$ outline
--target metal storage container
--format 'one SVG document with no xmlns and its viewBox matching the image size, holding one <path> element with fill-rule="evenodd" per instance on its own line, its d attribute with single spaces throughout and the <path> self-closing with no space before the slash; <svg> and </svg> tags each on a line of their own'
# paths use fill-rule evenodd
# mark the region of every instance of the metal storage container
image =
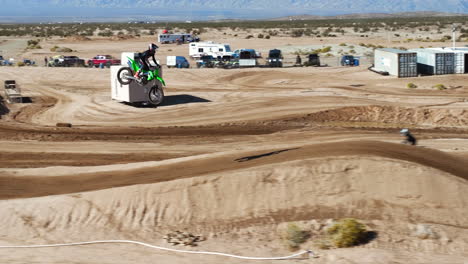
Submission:
<svg viewBox="0 0 468 264">
<path fill-rule="evenodd" d="M 376 49 L 374 57 L 374 70 L 382 72 L 387 72 L 391 75 L 398 76 L 399 78 L 404 77 L 415 77 L 418 75 L 417 70 L 417 56 L 416 52 L 411 52 L 397 49 L 385 48 L 383 49 Z"/>
<path fill-rule="evenodd" d="M 444 48 L 430 48 L 430 50 L 442 51 L 449 52 L 453 52 L 454 54 L 454 60 L 455 70 L 454 68 L 455 73 L 459 74 L 468 73 L 468 47 L 458 47 L 454 48 L 450 47 L 446 47 Z"/>
<path fill-rule="evenodd" d="M 418 72 L 424 74 L 433 75 L 454 74 L 455 72 L 454 53 L 452 52 L 440 51 L 428 49 L 414 49 L 409 50 L 417 53 Z"/>
</svg>

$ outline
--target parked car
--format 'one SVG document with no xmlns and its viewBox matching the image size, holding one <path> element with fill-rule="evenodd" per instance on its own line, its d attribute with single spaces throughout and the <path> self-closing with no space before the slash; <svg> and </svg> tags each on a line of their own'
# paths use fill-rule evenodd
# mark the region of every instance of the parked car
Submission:
<svg viewBox="0 0 468 264">
<path fill-rule="evenodd" d="M 255 58 L 261 58 L 262 56 L 260 52 L 255 51 L 255 49 L 238 49 L 233 52 L 233 56 L 234 58 L 238 58 L 240 57 L 240 53 L 246 51 L 250 52 Z"/>
<path fill-rule="evenodd" d="M 85 65 L 85 60 L 80 58 L 76 56 L 64 56 L 63 65 L 65 67 L 75 66 L 76 67 L 84 67 Z"/>
<path fill-rule="evenodd" d="M 112 65 L 119 65 L 121 64 L 121 60 L 119 59 L 115 59 L 110 55 L 98 55 L 93 58 L 87 61 L 88 68 L 89 67 L 99 67 L 100 65 L 105 66 L 109 68 Z"/>
<path fill-rule="evenodd" d="M 168 68 L 174 67 L 179 68 L 189 68 L 190 66 L 190 64 L 186 58 L 182 56 L 167 56 L 166 64 Z"/>
<path fill-rule="evenodd" d="M 23 59 L 23 63 L 28 66 L 35 65 L 35 61 L 28 59 Z"/>
<path fill-rule="evenodd" d="M 64 60 L 64 56 L 62 55 L 56 55 L 50 58 L 49 58 L 48 62 L 48 66 L 51 67 L 62 67 L 63 65 Z"/>
<path fill-rule="evenodd" d="M 218 56 L 214 62 L 214 67 L 217 68 L 224 68 L 228 69 L 229 68 L 238 67 L 238 60 L 234 59 L 233 59 L 231 55 L 226 55 L 224 56 Z"/>
<path fill-rule="evenodd" d="M 274 67 L 282 67 L 283 65 L 283 57 L 281 51 L 282 50 L 276 49 L 272 49 L 274 50 L 270 50 L 269 53 L 267 60 L 267 66 Z"/>
<path fill-rule="evenodd" d="M 4 57 L 0 55 L 0 66 L 9 66 L 13 65 L 13 59 L 7 60 L 8 59 L 4 59 Z"/>
<path fill-rule="evenodd" d="M 215 58 L 214 57 L 210 55 L 208 55 L 200 57 L 200 59 L 196 61 L 196 64 L 198 68 L 210 68 L 214 67 Z"/>
<path fill-rule="evenodd" d="M 354 56 L 352 55 L 343 55 L 341 59 L 341 66 L 354 66 Z"/>
<path fill-rule="evenodd" d="M 308 61 L 307 61 L 303 64 L 306 66 L 318 66 L 322 65 L 320 63 L 320 58 L 318 54 L 309 54 L 308 57 Z"/>
</svg>

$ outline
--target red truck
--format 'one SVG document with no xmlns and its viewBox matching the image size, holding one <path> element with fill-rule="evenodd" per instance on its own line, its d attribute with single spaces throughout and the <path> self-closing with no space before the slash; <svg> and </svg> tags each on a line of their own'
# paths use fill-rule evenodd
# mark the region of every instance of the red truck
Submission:
<svg viewBox="0 0 468 264">
<path fill-rule="evenodd" d="M 119 65 L 121 64 L 121 60 L 117 59 L 112 59 L 114 58 L 110 55 L 98 55 L 93 58 L 89 60 L 88 61 L 87 63 L 88 67 L 99 67 L 102 63 L 102 66 L 105 66 L 109 68 L 112 65 Z"/>
</svg>

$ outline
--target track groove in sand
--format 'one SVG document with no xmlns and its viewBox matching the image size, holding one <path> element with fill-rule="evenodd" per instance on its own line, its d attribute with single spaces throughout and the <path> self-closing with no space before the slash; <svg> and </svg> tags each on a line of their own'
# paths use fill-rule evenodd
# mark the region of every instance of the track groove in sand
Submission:
<svg viewBox="0 0 468 264">
<path fill-rule="evenodd" d="M 309 145 L 245 162 L 239 162 L 235 159 L 268 153 L 269 151 L 228 154 L 222 156 L 195 158 L 169 164 L 130 169 L 120 166 L 103 171 L 80 172 L 80 168 L 73 169 L 73 173 L 65 173 L 54 176 L 47 176 L 47 170 L 53 170 L 53 168 L 42 169 L 37 172 L 28 172 L 27 176 L 19 176 L 22 172 L 10 173 L 5 173 L 0 178 L 1 191 L 0 198 L 5 199 L 23 198 L 62 194 L 88 191 L 140 184 L 146 184 L 169 181 L 184 178 L 190 178 L 213 173 L 244 169 L 265 165 L 318 157 L 337 156 L 352 156 L 356 155 L 375 156 L 407 161 L 434 168 L 468 180 L 468 167 L 464 165 L 465 160 L 437 150 L 391 143 L 371 141 L 353 141 L 349 142 L 340 142 Z"/>
</svg>

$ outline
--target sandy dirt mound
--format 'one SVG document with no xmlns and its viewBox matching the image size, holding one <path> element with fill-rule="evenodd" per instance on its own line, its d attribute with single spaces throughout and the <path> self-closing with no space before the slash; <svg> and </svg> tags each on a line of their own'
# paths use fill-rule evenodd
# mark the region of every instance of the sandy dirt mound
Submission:
<svg viewBox="0 0 468 264">
<path fill-rule="evenodd" d="M 3 187 L 0 193 L 0 197 L 4 199 L 31 197 L 87 191 L 137 184 L 143 184 L 168 181 L 178 179 L 195 177 L 221 171 L 230 171 L 254 167 L 262 165 L 314 157 L 345 155 L 367 155 L 405 160 L 444 171 L 465 179 L 468 177 L 468 168 L 464 165 L 464 160 L 446 153 L 434 150 L 422 148 L 416 148 L 399 144 L 367 141 L 327 143 L 271 151 L 206 155 L 193 158 L 183 158 L 179 160 L 170 160 L 161 164 L 155 163 L 144 163 L 140 165 L 97 167 L 91 167 L 75 168 L 72 175 L 68 167 L 60 168 L 28 169 L 20 170 L 4 170 L 0 179 Z"/>
<path fill-rule="evenodd" d="M 393 124 L 403 126 L 417 126 L 440 127 L 450 127 L 448 128 L 461 127 L 466 128 L 468 125 L 468 111 L 465 109 L 439 109 L 409 108 L 394 106 L 374 106 L 347 107 L 323 111 L 307 115 L 302 119 L 320 122 L 355 122 L 372 123 L 376 125 L 380 124 Z"/>
<path fill-rule="evenodd" d="M 278 240 L 277 226 L 283 222 L 346 217 L 353 217 L 374 222 L 373 228 L 379 228 L 377 223 L 400 222 L 443 224 L 452 226 L 450 236 L 455 242 L 442 246 L 436 241 L 425 241 L 432 246 L 423 250 L 420 242 L 406 238 L 402 243 L 409 249 L 419 246 L 418 250 L 442 254 L 455 253 L 463 238 L 465 225 L 468 220 L 465 211 L 468 201 L 464 195 L 468 190 L 468 185 L 466 181 L 435 169 L 414 163 L 378 157 L 355 157 L 351 156 L 307 159 L 279 163 L 227 172 L 215 172 L 202 177 L 175 180 L 170 182 L 111 189 L 86 193 L 17 200 L 1 201 L 0 211 L 4 217 L 0 221 L 1 225 L 10 227 L 1 231 L 2 240 L 13 244 L 25 240 L 36 243 L 118 238 L 137 239 L 164 245 L 162 237 L 167 230 L 182 229 L 204 234 L 209 237 L 208 242 L 199 246 L 198 250 L 239 250 L 239 244 L 244 251 L 254 242 L 256 255 L 289 255 L 283 244 L 273 241 Z M 148 251 L 131 247 L 131 251 L 143 252 L 132 261 L 144 260 L 150 255 L 161 254 L 161 257 L 182 263 L 193 256 Z M 97 263 L 98 256 L 120 249 L 111 245 L 77 249 L 87 253 L 89 263 Z M 385 224 L 386 228 L 378 229 L 380 236 L 399 240 Z M 255 236 L 262 237 L 270 250 L 261 246 L 251 233 L 254 227 L 262 231 Z M 231 263 L 246 263 L 241 261 L 219 258 L 208 258 L 206 263 L 218 263 L 222 260 Z M 26 257 L 27 252 L 16 251 L 20 254 L 12 258 L 18 263 Z M 409 231 L 408 227 L 396 225 L 395 228 Z M 39 256 L 51 251 L 45 249 L 38 252 Z M 379 246 L 387 245 L 384 238 Z M 115 263 L 125 263 L 125 258 Z"/>
</svg>

